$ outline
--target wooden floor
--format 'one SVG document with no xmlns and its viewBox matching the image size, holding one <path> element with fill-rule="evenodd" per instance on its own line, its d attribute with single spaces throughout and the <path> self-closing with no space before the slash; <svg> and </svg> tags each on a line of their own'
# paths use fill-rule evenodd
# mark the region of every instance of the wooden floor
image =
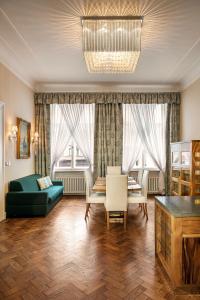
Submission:
<svg viewBox="0 0 200 300">
<path fill-rule="evenodd" d="M 182 291 L 177 296 L 173 293 L 169 283 L 165 277 L 161 268 L 155 260 L 154 253 L 154 200 L 149 200 L 149 220 L 146 224 L 145 218 L 140 214 L 137 205 L 129 211 L 127 232 L 124 232 L 122 224 L 113 224 L 107 232 L 104 217 L 104 211 L 102 206 L 93 206 L 88 224 L 84 222 L 85 203 L 83 198 L 64 198 L 47 217 L 23 219 L 9 219 L 4 222 L 0 223 L 0 299 L 57 299 L 70 300 L 89 299 L 101 300 L 136 299 L 140 300 L 155 299 L 200 299 L 200 296 L 181 295 Z"/>
</svg>

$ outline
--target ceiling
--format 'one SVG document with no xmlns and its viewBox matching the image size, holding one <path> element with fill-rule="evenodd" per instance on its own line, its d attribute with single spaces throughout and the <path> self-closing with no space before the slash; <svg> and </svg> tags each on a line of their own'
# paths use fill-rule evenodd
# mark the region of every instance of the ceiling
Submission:
<svg viewBox="0 0 200 300">
<path fill-rule="evenodd" d="M 200 77 L 200 0 L 125 0 L 52 0 L 0 0 L 0 61 L 8 67 L 32 87 L 43 84 L 72 84 L 88 85 L 109 84 L 113 86 L 122 85 L 160 85 L 185 86 Z M 134 73 L 130 74 L 91 74 L 87 71 L 82 52 L 82 42 L 80 17 L 89 15 L 144 15 L 142 34 L 142 50 L 138 64 Z"/>
</svg>

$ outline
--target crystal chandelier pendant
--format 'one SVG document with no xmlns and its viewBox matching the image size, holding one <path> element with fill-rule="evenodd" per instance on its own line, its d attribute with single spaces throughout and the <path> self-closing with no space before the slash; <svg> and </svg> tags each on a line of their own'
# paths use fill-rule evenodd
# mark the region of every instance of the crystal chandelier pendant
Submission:
<svg viewBox="0 0 200 300">
<path fill-rule="evenodd" d="M 89 72 L 96 73 L 129 73 L 134 72 L 136 66 L 141 52 L 141 32 L 143 17 L 139 16 L 129 17 L 82 17 L 83 35 L 83 50 L 86 63 Z"/>
</svg>

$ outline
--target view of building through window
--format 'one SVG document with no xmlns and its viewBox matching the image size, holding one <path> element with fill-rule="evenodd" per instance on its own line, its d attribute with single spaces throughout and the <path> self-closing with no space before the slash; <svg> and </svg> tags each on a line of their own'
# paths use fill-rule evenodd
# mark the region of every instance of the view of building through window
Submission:
<svg viewBox="0 0 200 300">
<path fill-rule="evenodd" d="M 79 169 L 87 168 L 89 165 L 87 160 L 83 155 L 73 139 L 71 139 L 63 155 L 58 162 L 56 167 L 59 168 L 68 169 L 81 168 Z"/>
</svg>

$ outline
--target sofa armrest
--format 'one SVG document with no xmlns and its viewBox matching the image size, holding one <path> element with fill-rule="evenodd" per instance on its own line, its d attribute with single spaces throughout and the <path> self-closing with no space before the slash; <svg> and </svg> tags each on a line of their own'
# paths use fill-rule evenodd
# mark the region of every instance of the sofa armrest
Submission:
<svg viewBox="0 0 200 300">
<path fill-rule="evenodd" d="M 34 192 L 25 192 L 21 191 L 23 192 L 8 192 L 6 196 L 6 205 L 47 205 L 48 203 L 48 194 L 49 193 L 40 191 Z"/>
<path fill-rule="evenodd" d="M 52 181 L 53 185 L 62 186 L 63 186 L 63 184 L 62 180 L 54 180 Z"/>
</svg>

